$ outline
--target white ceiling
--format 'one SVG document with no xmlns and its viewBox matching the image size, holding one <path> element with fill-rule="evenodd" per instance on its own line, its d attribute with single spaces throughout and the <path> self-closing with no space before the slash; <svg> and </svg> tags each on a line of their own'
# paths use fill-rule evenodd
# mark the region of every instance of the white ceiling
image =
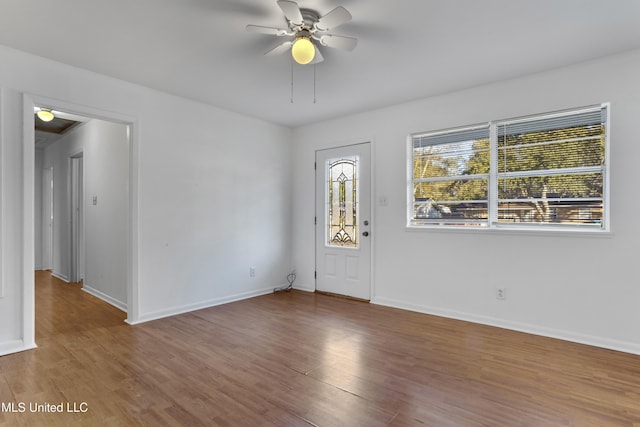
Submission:
<svg viewBox="0 0 640 427">
<path fill-rule="evenodd" d="M 640 0 L 298 0 L 300 7 L 315 9 L 321 16 L 340 4 L 352 13 L 353 21 L 337 28 L 332 33 L 359 38 L 359 44 L 352 53 L 323 48 L 325 61 L 317 66 L 317 103 L 313 102 L 313 67 L 296 65 L 294 71 L 294 104 L 291 103 L 291 64 L 288 56 L 264 57 L 263 53 L 281 42 L 281 38 L 245 32 L 246 24 L 285 27 L 285 21 L 275 0 L 120 0 L 98 1 L 76 0 L 3 0 L 0 4 L 0 44 L 72 65 L 292 127 L 562 66 L 640 47 Z"/>
</svg>

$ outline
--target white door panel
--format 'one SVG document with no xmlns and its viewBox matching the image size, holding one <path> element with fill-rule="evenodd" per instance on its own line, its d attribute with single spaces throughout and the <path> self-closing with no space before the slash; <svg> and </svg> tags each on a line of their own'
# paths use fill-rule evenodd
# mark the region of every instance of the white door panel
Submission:
<svg viewBox="0 0 640 427">
<path fill-rule="evenodd" d="M 371 225 L 370 144 L 366 143 L 325 150 L 316 151 L 316 290 L 370 300 L 371 239 L 370 235 Z"/>
</svg>

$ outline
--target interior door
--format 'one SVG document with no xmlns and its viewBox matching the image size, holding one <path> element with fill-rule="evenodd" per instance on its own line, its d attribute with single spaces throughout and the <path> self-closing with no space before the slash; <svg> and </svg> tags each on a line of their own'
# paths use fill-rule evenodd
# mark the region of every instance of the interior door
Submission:
<svg viewBox="0 0 640 427">
<path fill-rule="evenodd" d="M 316 290 L 333 293 L 369 300 L 371 292 L 371 206 L 370 161 L 370 143 L 364 143 L 330 149 L 316 151 Z"/>
</svg>

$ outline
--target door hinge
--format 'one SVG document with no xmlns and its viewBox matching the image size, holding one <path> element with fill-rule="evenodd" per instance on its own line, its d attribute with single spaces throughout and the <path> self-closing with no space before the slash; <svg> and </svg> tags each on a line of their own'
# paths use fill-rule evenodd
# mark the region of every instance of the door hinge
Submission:
<svg viewBox="0 0 640 427">
<path fill-rule="evenodd" d="M 314 162 L 314 170 L 317 170 L 317 162 Z"/>
<path fill-rule="evenodd" d="M 317 217 L 318 216 L 314 217 L 314 225 L 317 225 Z"/>
<path fill-rule="evenodd" d="M 314 271 L 314 279 L 317 279 L 317 271 Z"/>
</svg>

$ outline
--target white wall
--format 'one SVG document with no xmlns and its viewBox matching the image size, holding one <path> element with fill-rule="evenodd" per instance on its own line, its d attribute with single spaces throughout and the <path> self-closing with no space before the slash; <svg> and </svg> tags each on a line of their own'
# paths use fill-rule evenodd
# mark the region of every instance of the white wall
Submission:
<svg viewBox="0 0 640 427">
<path fill-rule="evenodd" d="M 83 162 L 85 195 L 84 199 L 85 263 L 84 289 L 126 311 L 127 301 L 127 220 L 128 216 L 129 154 L 129 143 L 126 125 L 94 119 L 79 126 L 44 150 L 40 164 L 36 164 L 36 185 L 43 168 L 54 167 L 54 243 L 53 274 L 68 281 L 71 276 L 70 267 L 71 240 L 70 235 L 70 157 L 83 153 Z M 36 208 L 36 230 L 41 229 L 42 216 Z M 42 198 L 41 188 L 36 187 L 35 204 Z M 92 205 L 92 196 L 97 196 L 98 204 Z M 36 250 L 40 247 L 36 239 Z"/>
<path fill-rule="evenodd" d="M 88 135 L 79 137 L 85 140 L 83 145 L 84 213 L 84 238 L 85 244 L 84 289 L 104 299 L 118 307 L 126 310 L 127 300 L 126 278 L 129 182 L 129 146 L 127 125 L 93 120 L 78 129 Z M 97 204 L 93 205 L 93 196 L 97 197 Z"/>
<path fill-rule="evenodd" d="M 636 82 L 640 71 L 640 50 L 625 54 L 514 80 L 502 82 L 299 128 L 294 131 L 294 213 L 293 250 L 299 287 L 313 290 L 314 230 L 312 223 L 314 204 L 314 151 L 319 148 L 373 139 L 375 202 L 382 196 L 388 197 L 388 206 L 375 205 L 372 237 L 375 245 L 373 302 L 511 328 L 633 352 L 640 353 L 640 289 L 636 262 L 640 239 L 640 200 L 637 196 L 637 168 L 640 151 L 636 129 L 640 112 L 640 85 Z M 406 138 L 410 133 L 433 130 L 607 102 L 611 102 L 611 234 L 606 236 L 565 234 L 559 235 L 476 231 L 411 231 L 406 229 Z M 499 286 L 507 289 L 507 301 L 497 301 L 495 291 Z"/>
<path fill-rule="evenodd" d="M 22 301 L 23 293 L 21 285 L 23 280 L 22 267 L 22 245 L 23 223 L 22 213 L 21 162 L 22 154 L 21 145 L 7 141 L 20 141 L 22 136 L 20 126 L 12 126 L 8 123 L 20 123 L 22 119 L 22 110 L 15 107 L 21 104 L 21 99 L 20 95 L 6 88 L 4 81 L 0 80 L 2 87 L 0 134 L 2 189 L 1 199 L 2 219 L 0 234 L 2 238 L 1 242 L 2 248 L 0 265 L 2 269 L 0 277 L 3 282 L 0 286 L 3 291 L 0 301 L 0 354 L 21 349 L 23 345 L 22 324 L 23 324 Z M 0 75 L 3 71 L 4 63 L 0 60 Z"/>
<path fill-rule="evenodd" d="M 140 252 L 142 270 L 140 278 L 142 320 L 168 314 L 178 309 L 189 310 L 267 291 L 278 284 L 284 284 L 290 267 L 291 212 L 291 134 L 289 129 L 253 120 L 236 114 L 218 112 L 207 107 L 195 108 L 192 102 L 177 98 L 157 99 L 149 108 L 154 108 L 158 123 L 173 123 L 168 126 L 144 127 L 142 167 L 147 172 L 141 175 L 140 204 L 145 207 L 141 220 L 141 234 L 146 237 L 144 251 Z M 249 277 L 249 267 L 256 267 L 256 277 Z"/>
<path fill-rule="evenodd" d="M 37 99 L 59 100 L 62 106 L 72 106 L 75 113 L 92 113 L 131 118 L 135 131 L 132 149 L 134 161 L 133 190 L 138 197 L 131 209 L 136 213 L 132 227 L 133 252 L 126 255 L 137 264 L 131 267 L 135 295 L 128 308 L 131 323 L 267 292 L 285 283 L 291 260 L 291 131 L 287 128 L 40 58 L 0 46 L 2 189 L 2 278 L 5 291 L 0 301 L 0 354 L 23 349 L 28 345 L 24 332 L 23 284 L 29 282 L 34 264 L 24 269 L 23 237 L 26 221 L 33 223 L 33 206 L 23 202 L 25 169 L 35 166 L 23 165 L 23 93 L 33 94 Z M 256 277 L 248 277 L 251 266 L 256 267 Z"/>
</svg>

